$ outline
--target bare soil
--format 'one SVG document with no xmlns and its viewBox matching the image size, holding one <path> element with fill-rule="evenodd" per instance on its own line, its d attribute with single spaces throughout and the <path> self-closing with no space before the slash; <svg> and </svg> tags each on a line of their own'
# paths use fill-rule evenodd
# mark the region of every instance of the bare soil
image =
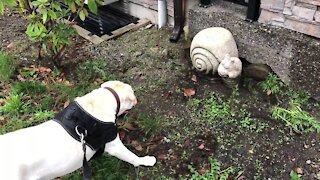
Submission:
<svg viewBox="0 0 320 180">
<path fill-rule="evenodd" d="M 274 105 L 284 106 L 288 105 L 288 99 L 271 97 L 262 91 L 254 80 L 243 77 L 237 94 L 233 94 L 231 89 L 227 88 L 219 77 L 204 75 L 194 71 L 190 62 L 189 51 L 190 40 L 185 40 L 183 36 L 177 44 L 169 42 L 171 28 L 159 30 L 153 27 L 148 29 L 142 28 L 136 31 L 127 33 L 118 38 L 95 45 L 79 37 L 75 37 L 75 45 L 69 49 L 63 61 L 63 70 L 70 81 L 74 81 L 73 71 L 76 64 L 86 60 L 103 59 L 109 64 L 106 73 L 115 76 L 119 80 L 129 83 L 135 90 L 139 103 L 127 118 L 131 121 L 135 128 L 122 130 L 122 139 L 131 150 L 140 155 L 150 154 L 156 156 L 158 161 L 155 167 L 145 168 L 140 168 L 139 175 L 141 179 L 156 179 L 164 176 L 178 179 L 183 176 L 190 177 L 189 164 L 199 170 L 209 170 L 208 157 L 218 158 L 224 168 L 232 166 L 244 171 L 242 175 L 245 179 L 290 179 L 290 172 L 299 168 L 303 169 L 302 179 L 320 179 L 320 134 L 314 133 L 296 134 L 283 124 L 270 118 L 270 108 Z M 39 63 L 35 57 L 35 48 L 33 43 L 28 41 L 24 33 L 27 21 L 20 15 L 13 14 L 0 17 L 0 47 L 2 51 L 11 51 L 19 58 L 24 61 L 23 66 Z M 224 101 L 230 100 L 232 109 L 238 113 L 242 108 L 250 112 L 255 121 L 251 123 L 252 129 L 242 128 L 239 116 L 235 116 L 233 120 L 228 122 L 216 122 L 210 123 L 196 114 L 201 113 L 201 109 L 194 109 L 189 103 L 194 99 L 203 100 L 209 98 L 213 93 L 222 97 Z M 143 131 L 136 122 L 141 115 L 146 115 L 150 121 L 158 120 L 163 121 L 163 128 L 156 133 L 150 135 Z M 320 119 L 319 105 L 311 99 L 304 109 L 314 116 Z M 192 98 L 184 96 L 184 89 L 194 89 L 196 93 Z M 17 46 L 13 49 L 8 49 L 7 45 L 12 42 Z M 135 148 L 134 142 L 139 142 L 142 148 Z M 49 61 L 43 60 L 42 64 L 50 65 Z M 134 172 L 129 171 L 130 177 L 134 178 Z M 193 74 L 197 77 L 196 81 L 192 80 Z"/>
</svg>

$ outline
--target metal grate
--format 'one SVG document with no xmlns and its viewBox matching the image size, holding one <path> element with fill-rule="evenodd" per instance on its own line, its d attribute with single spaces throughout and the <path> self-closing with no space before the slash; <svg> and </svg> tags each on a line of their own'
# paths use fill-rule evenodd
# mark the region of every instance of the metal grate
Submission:
<svg viewBox="0 0 320 180">
<path fill-rule="evenodd" d="M 132 23 L 136 24 L 137 23 L 138 23 L 139 18 L 129 15 L 123 12 L 108 5 L 97 8 L 99 9 L 98 10 L 98 14 L 96 15 L 91 12 L 88 9 L 88 17 L 83 21 L 78 18 L 76 20 L 78 25 L 89 31 L 93 34 L 98 35 L 96 36 L 101 36 L 106 34 L 110 36 L 113 35 L 112 32 L 113 31 L 120 28 Z M 63 5 L 61 5 L 65 7 L 67 6 Z"/>
</svg>

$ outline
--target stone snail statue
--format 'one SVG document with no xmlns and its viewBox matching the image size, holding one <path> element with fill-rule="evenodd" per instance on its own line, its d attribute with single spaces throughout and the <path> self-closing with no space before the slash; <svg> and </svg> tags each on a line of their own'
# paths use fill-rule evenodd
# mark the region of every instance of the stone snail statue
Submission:
<svg viewBox="0 0 320 180">
<path fill-rule="evenodd" d="M 236 43 L 230 31 L 224 28 L 220 27 L 212 27 L 200 31 L 193 39 L 191 45 L 190 50 L 190 54 L 192 63 L 196 70 L 210 74 L 208 73 L 216 74 L 220 68 L 219 75 L 225 78 L 233 79 L 239 77 L 241 73 L 242 68 L 242 64 L 238 56 L 238 52 Z"/>
<path fill-rule="evenodd" d="M 217 72 L 218 71 L 219 76 L 221 76 L 224 83 L 227 87 L 232 88 L 237 87 L 239 83 L 242 70 L 242 63 L 240 59 L 236 57 L 230 57 L 230 55 L 228 54 L 226 54 L 224 60 L 219 64 L 218 68 Z"/>
</svg>

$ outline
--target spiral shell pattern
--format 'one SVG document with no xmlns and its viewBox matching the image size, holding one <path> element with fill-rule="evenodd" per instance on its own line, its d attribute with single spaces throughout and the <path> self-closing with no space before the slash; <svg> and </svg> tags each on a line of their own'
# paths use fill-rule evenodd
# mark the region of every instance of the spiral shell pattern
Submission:
<svg viewBox="0 0 320 180">
<path fill-rule="evenodd" d="M 200 47 L 196 47 L 191 50 L 190 54 L 192 61 L 193 66 L 199 71 L 204 72 L 208 75 L 211 71 L 213 75 L 214 74 L 216 73 L 219 65 L 219 61 L 217 59 L 214 54 L 213 54 L 208 50 Z"/>
</svg>

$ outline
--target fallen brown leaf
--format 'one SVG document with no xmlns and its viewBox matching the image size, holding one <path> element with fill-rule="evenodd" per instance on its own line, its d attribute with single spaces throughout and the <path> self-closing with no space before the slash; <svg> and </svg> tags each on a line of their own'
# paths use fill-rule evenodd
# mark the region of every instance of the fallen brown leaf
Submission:
<svg viewBox="0 0 320 180">
<path fill-rule="evenodd" d="M 189 97 L 190 97 L 194 95 L 195 95 L 196 91 L 193 89 L 183 89 L 184 96 Z"/>
<path fill-rule="evenodd" d="M 296 167 L 296 172 L 299 174 L 303 174 L 303 169 L 299 167 L 297 169 Z"/>
<path fill-rule="evenodd" d="M 8 49 L 12 49 L 14 47 L 14 43 L 12 42 L 8 44 L 7 47 Z"/>
<path fill-rule="evenodd" d="M 203 143 L 199 145 L 198 148 L 202 150 L 203 148 L 204 150 L 205 146 Z"/>
<path fill-rule="evenodd" d="M 131 142 L 131 144 L 136 150 L 140 151 L 144 150 L 143 149 L 141 145 L 138 141 L 134 140 Z"/>
<path fill-rule="evenodd" d="M 161 154 L 157 156 L 157 159 L 162 160 L 166 159 L 166 156 L 163 154 Z"/>
<path fill-rule="evenodd" d="M 123 123 L 122 127 L 125 129 L 133 131 L 134 130 L 136 130 L 136 128 L 134 128 L 132 124 L 128 122 L 124 122 L 126 123 Z"/>
<path fill-rule="evenodd" d="M 171 157 L 172 162 L 173 161 L 177 160 L 177 155 L 176 157 L 175 155 Z"/>
<path fill-rule="evenodd" d="M 206 170 L 204 169 L 198 169 L 197 172 L 202 175 L 206 173 Z"/>
<path fill-rule="evenodd" d="M 120 139 L 123 140 L 125 137 L 126 136 L 125 131 L 120 131 L 119 134 Z"/>
<path fill-rule="evenodd" d="M 65 101 L 64 106 L 65 109 L 70 103 L 70 100 L 66 100 L 68 101 Z"/>
</svg>

